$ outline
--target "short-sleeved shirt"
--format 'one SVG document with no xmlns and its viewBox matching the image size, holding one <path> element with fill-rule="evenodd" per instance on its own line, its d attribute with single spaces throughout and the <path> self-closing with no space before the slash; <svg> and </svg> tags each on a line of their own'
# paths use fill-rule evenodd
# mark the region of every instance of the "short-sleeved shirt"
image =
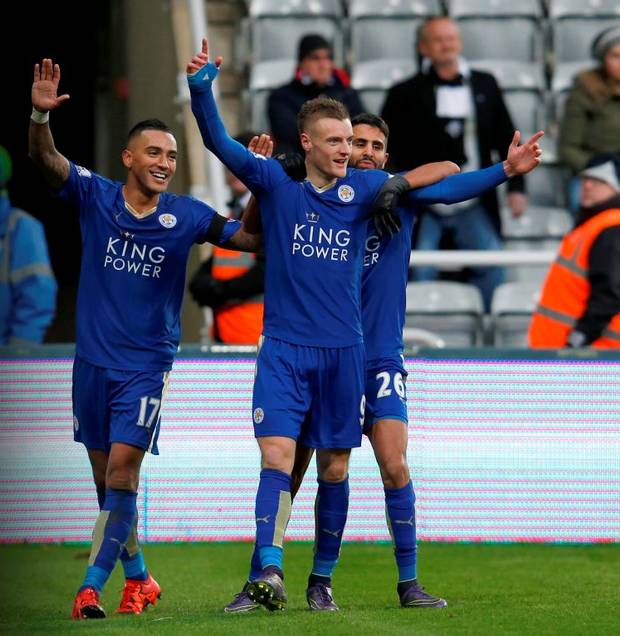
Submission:
<svg viewBox="0 0 620 636">
<path fill-rule="evenodd" d="M 361 276 L 367 230 L 367 222 L 372 204 L 378 192 L 390 175 L 382 171 L 348 169 L 345 177 L 337 179 L 334 184 L 323 189 L 317 189 L 307 180 L 300 183 L 289 178 L 278 161 L 265 159 L 248 153 L 248 158 L 238 175 L 256 195 L 260 205 L 266 256 L 264 335 L 298 345 L 325 347 L 349 347 L 363 342 L 361 318 Z"/>
<path fill-rule="evenodd" d="M 82 255 L 77 304 L 77 354 L 91 364 L 105 368 L 129 370 L 167 370 L 171 368 L 180 338 L 180 310 L 184 293 L 187 259 L 192 244 L 208 241 L 222 245 L 239 229 L 240 223 L 220 216 L 211 207 L 192 197 L 161 193 L 156 211 L 140 218 L 131 213 L 125 205 L 122 183 L 112 181 L 77 165 L 70 163 L 70 175 L 59 192 L 60 197 L 78 207 L 82 239 Z"/>
<path fill-rule="evenodd" d="M 401 221 L 401 229 L 395 236 L 379 238 L 372 223 L 368 225 L 362 280 L 362 318 L 367 361 L 388 358 L 399 359 L 403 351 L 403 329 L 406 306 L 406 289 L 411 248 L 412 233 L 416 218 L 415 212 L 405 207 L 400 207 L 396 209 Z"/>
</svg>

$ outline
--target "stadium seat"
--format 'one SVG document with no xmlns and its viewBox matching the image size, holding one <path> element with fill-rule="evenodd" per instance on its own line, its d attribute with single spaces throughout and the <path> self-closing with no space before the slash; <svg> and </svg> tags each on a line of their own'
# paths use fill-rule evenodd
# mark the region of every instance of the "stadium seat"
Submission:
<svg viewBox="0 0 620 636">
<path fill-rule="evenodd" d="M 515 60 L 505 60 L 486 59 L 470 61 L 470 67 L 490 73 L 495 77 L 501 87 L 506 104 L 516 127 L 522 132 L 524 136 L 541 128 L 544 120 L 544 70 L 542 64 L 535 65 Z"/>
<path fill-rule="evenodd" d="M 352 57 L 355 62 L 409 57 L 416 58 L 415 49 L 417 28 L 426 16 L 441 14 L 440 2 L 434 0 L 391 0 L 384 2 L 373 0 L 349 0 L 349 11 Z"/>
<path fill-rule="evenodd" d="M 601 17 L 620 16 L 620 5 L 617 0 L 549 0 L 548 6 L 549 16 L 553 19 L 561 18 L 566 16 Z"/>
<path fill-rule="evenodd" d="M 521 0 L 517 3 L 513 0 L 451 0 L 448 4 L 449 13 L 457 22 L 463 38 L 464 56 L 468 59 L 492 58 L 525 61 L 541 61 L 543 52 L 541 23 L 542 9 L 538 0 Z"/>
<path fill-rule="evenodd" d="M 549 264 L 521 265 L 511 265 L 506 268 L 506 282 L 527 282 L 534 283 L 541 286 L 544 279 L 549 268 Z M 560 243 L 560 239 L 527 239 L 516 238 L 504 240 L 504 250 L 513 251 L 533 252 L 542 251 L 557 252 Z"/>
<path fill-rule="evenodd" d="M 526 184 L 529 201 L 531 205 L 554 207 L 566 207 L 567 203 L 566 198 L 566 185 L 568 181 L 568 174 L 567 169 L 556 163 L 548 163 L 544 162 L 526 176 Z"/>
<path fill-rule="evenodd" d="M 590 58 L 592 41 L 602 30 L 615 25 L 620 25 L 620 17 L 603 16 L 589 17 L 568 15 L 551 19 L 551 31 L 555 64 L 567 62 L 579 61 Z"/>
<path fill-rule="evenodd" d="M 414 74 L 417 69 L 413 57 L 398 59 L 385 59 L 362 62 L 355 65 L 352 70 L 352 85 L 359 93 L 366 110 L 376 114 L 380 114 L 387 89 L 396 83 Z"/>
<path fill-rule="evenodd" d="M 538 302 L 541 286 L 534 282 L 508 282 L 497 287 L 492 298 L 491 311 L 491 318 L 492 340 L 494 345 L 500 347 L 513 347 L 518 348 L 527 347 L 527 335 L 532 314 Z"/>
<path fill-rule="evenodd" d="M 464 347 L 475 346 L 481 342 L 482 332 L 483 300 L 479 291 L 474 285 L 445 281 L 436 281 L 432 282 L 408 282 L 406 293 L 407 299 L 405 327 L 423 329 L 430 331 L 440 337 L 447 346 Z"/>
<path fill-rule="evenodd" d="M 413 327 L 404 327 L 403 332 L 403 339 L 405 347 L 414 347 L 418 348 L 422 347 L 435 348 L 441 348 L 445 347 L 445 341 L 436 334 L 424 329 L 420 329 Z"/>
<path fill-rule="evenodd" d="M 319 33 L 333 43 L 335 60 L 340 66 L 343 61 L 343 36 L 341 25 L 343 10 L 340 0 L 252 0 L 249 6 L 249 27 L 241 31 L 249 32 L 251 44 L 251 63 L 274 59 L 296 59 L 298 41 L 307 33 Z"/>
<path fill-rule="evenodd" d="M 528 206 L 526 213 L 517 218 L 513 218 L 508 208 L 501 208 L 502 236 L 506 239 L 538 239 L 561 238 L 572 228 L 573 218 L 567 210 L 562 208 L 539 206 Z"/>
<path fill-rule="evenodd" d="M 269 60 L 257 63 L 252 67 L 249 82 L 249 88 L 246 99 L 248 103 L 245 112 L 247 113 L 251 129 L 258 131 L 269 131 L 269 125 L 267 114 L 267 97 L 273 89 L 289 81 L 293 76 L 296 64 L 295 59 L 285 59 L 283 60 Z"/>
</svg>

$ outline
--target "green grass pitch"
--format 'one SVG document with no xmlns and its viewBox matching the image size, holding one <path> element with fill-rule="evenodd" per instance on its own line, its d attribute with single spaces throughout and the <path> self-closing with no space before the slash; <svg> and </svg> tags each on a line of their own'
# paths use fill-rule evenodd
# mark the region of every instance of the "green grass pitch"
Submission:
<svg viewBox="0 0 620 636">
<path fill-rule="evenodd" d="M 285 571 L 289 605 L 286 611 L 272 614 L 263 610 L 243 615 L 224 615 L 222 608 L 244 582 L 251 549 L 250 544 L 151 544 L 144 547 L 146 562 L 162 586 L 163 597 L 157 606 L 138 616 L 115 616 L 122 586 L 122 569 L 117 567 L 101 599 L 109 618 L 97 621 L 73 621 L 69 620 L 73 596 L 86 567 L 87 546 L 0 545 L 0 633 L 9 635 L 46 634 L 68 634 L 259 635 L 288 635 L 353 636 L 394 634 L 411 636 L 467 634 L 478 635 L 620 635 L 620 545 L 462 544 L 421 543 L 419 547 L 419 578 L 429 592 L 446 597 L 450 606 L 444 610 L 400 609 L 395 591 L 396 570 L 390 544 L 345 544 L 334 579 L 334 595 L 342 610 L 338 613 L 314 614 L 306 609 L 304 590 L 313 547 L 305 543 L 288 543 L 285 552 Z"/>
</svg>

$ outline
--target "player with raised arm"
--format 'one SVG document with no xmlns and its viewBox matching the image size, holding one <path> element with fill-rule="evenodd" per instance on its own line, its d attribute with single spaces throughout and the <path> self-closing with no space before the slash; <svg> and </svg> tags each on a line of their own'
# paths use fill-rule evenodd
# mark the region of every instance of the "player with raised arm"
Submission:
<svg viewBox="0 0 620 636">
<path fill-rule="evenodd" d="M 92 547 L 87 572 L 74 601 L 72 618 L 105 618 L 98 596 L 120 557 L 126 577 L 119 613 L 138 614 L 160 597 L 161 588 L 146 568 L 137 537 L 137 514 L 136 501 L 141 463 L 146 451 L 157 454 L 161 410 L 180 335 L 179 315 L 184 291 L 187 259 L 192 244 L 206 241 L 244 251 L 254 250 L 260 245 L 260 236 L 247 234 L 239 221 L 230 221 L 202 202 L 190 197 L 166 193 L 176 169 L 177 143 L 169 128 L 159 120 L 145 120 L 132 127 L 121 159 L 127 171 L 126 184 L 114 182 L 67 160 L 55 147 L 48 121 L 50 113 L 70 97 L 58 94 L 61 68 L 45 58 L 41 65 L 35 64 L 32 97 L 33 110 L 29 130 L 29 153 L 51 187 L 67 202 L 78 209 L 82 236 L 82 256 L 77 305 L 76 355 L 73 370 L 73 408 L 74 440 L 85 444 L 91 464 L 100 510 L 94 529 Z"/>
<path fill-rule="evenodd" d="M 381 190 L 381 212 L 387 212 L 397 193 L 418 182 L 412 173 L 391 179 L 385 172 L 346 170 L 351 151 L 352 127 L 346 110 L 336 101 L 318 98 L 305 104 L 299 115 L 300 139 L 305 152 L 307 179 L 301 184 L 290 179 L 277 161 L 256 158 L 228 135 L 218 114 L 211 88 L 222 59 L 209 64 L 207 42 L 203 39 L 203 48 L 187 66 L 193 109 L 205 144 L 256 194 L 261 208 L 266 256 L 264 341 L 258 356 L 253 401 L 254 428 L 263 459 L 256 502 L 257 546 L 261 572 L 246 590 L 249 597 L 271 609 L 283 609 L 286 603 L 282 570 L 282 542 L 291 508 L 290 485 L 296 445 L 306 416 L 310 415 L 310 426 L 304 428 L 302 444 L 317 449 L 320 497 L 325 515 L 318 520 L 322 530 L 332 538 L 326 558 L 314 560 L 322 575 L 330 573 L 337 560 L 348 507 L 348 461 L 351 448 L 360 446 L 364 412 L 364 355 L 361 323 L 360 288 L 368 212 Z M 444 202 L 447 192 L 440 188 L 441 196 L 429 199 Z"/>
<path fill-rule="evenodd" d="M 415 221 L 415 202 L 397 209 L 402 227 L 400 233 L 390 239 L 378 237 L 373 225 L 369 224 L 362 278 L 362 316 L 367 359 L 366 382 L 366 408 L 364 430 L 372 444 L 380 471 L 385 491 L 386 515 L 393 540 L 398 571 L 398 593 L 402 607 L 445 607 L 445 600 L 424 592 L 417 579 L 417 561 L 414 493 L 406 457 L 408 437 L 407 433 L 406 374 L 403 364 L 403 329 L 405 313 L 405 295 L 411 246 L 411 237 Z M 474 196 L 489 187 L 498 185 L 511 176 L 528 172 L 539 164 L 540 149 L 537 143 L 542 133 L 537 133 L 523 146 L 518 146 L 518 134 L 514 138 L 505 161 L 484 170 L 451 176 L 434 186 L 409 193 L 408 198 L 422 200 L 425 195 L 443 187 L 447 191 L 455 187 L 463 197 Z M 388 127 L 380 117 L 370 114 L 362 114 L 352 118 L 353 138 L 350 166 L 360 169 L 382 169 L 387 161 Z M 308 582 L 307 599 L 311 610 L 338 610 L 333 598 L 330 578 L 320 575 L 315 562 Z M 291 497 L 297 493 L 313 452 L 299 441 L 296 460 L 292 475 Z M 248 582 L 224 610 L 231 613 L 252 611 L 259 606 L 247 595 Z M 280 159 L 290 175 L 297 179 L 303 178 L 294 156 L 288 155 Z M 329 554 L 329 534 L 319 532 L 315 537 L 317 555 Z M 249 582 L 258 575 L 260 568 L 256 548 L 252 556 Z M 315 509 L 318 519 L 323 516 L 323 500 L 318 497 Z M 257 227 L 256 219 L 247 220 Z"/>
</svg>

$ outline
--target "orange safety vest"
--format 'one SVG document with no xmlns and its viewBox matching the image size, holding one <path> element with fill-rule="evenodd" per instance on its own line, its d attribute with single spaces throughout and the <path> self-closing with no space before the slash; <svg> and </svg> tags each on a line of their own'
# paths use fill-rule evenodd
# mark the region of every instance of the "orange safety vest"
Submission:
<svg viewBox="0 0 620 636">
<path fill-rule="evenodd" d="M 547 275 L 543 285 L 540 301 L 533 315 L 528 336 L 530 346 L 536 348 L 558 348 L 566 346 L 568 337 L 577 321 L 585 312 L 589 299 L 591 290 L 588 278 L 590 248 L 602 231 L 610 227 L 620 225 L 620 209 L 609 209 L 596 215 L 566 235 L 560 246 L 558 254 Z M 620 310 L 613 317 L 601 335 L 591 346 L 602 349 L 620 348 Z"/>
<path fill-rule="evenodd" d="M 227 344 L 256 344 L 262 332 L 263 316 L 263 295 L 259 294 L 238 304 L 227 303 L 216 309 L 214 313 L 215 321 L 215 329 L 220 340 Z M 216 246 L 213 250 L 212 277 L 219 280 L 227 280 L 241 276 L 255 265 L 255 254 L 224 249 Z"/>
</svg>

